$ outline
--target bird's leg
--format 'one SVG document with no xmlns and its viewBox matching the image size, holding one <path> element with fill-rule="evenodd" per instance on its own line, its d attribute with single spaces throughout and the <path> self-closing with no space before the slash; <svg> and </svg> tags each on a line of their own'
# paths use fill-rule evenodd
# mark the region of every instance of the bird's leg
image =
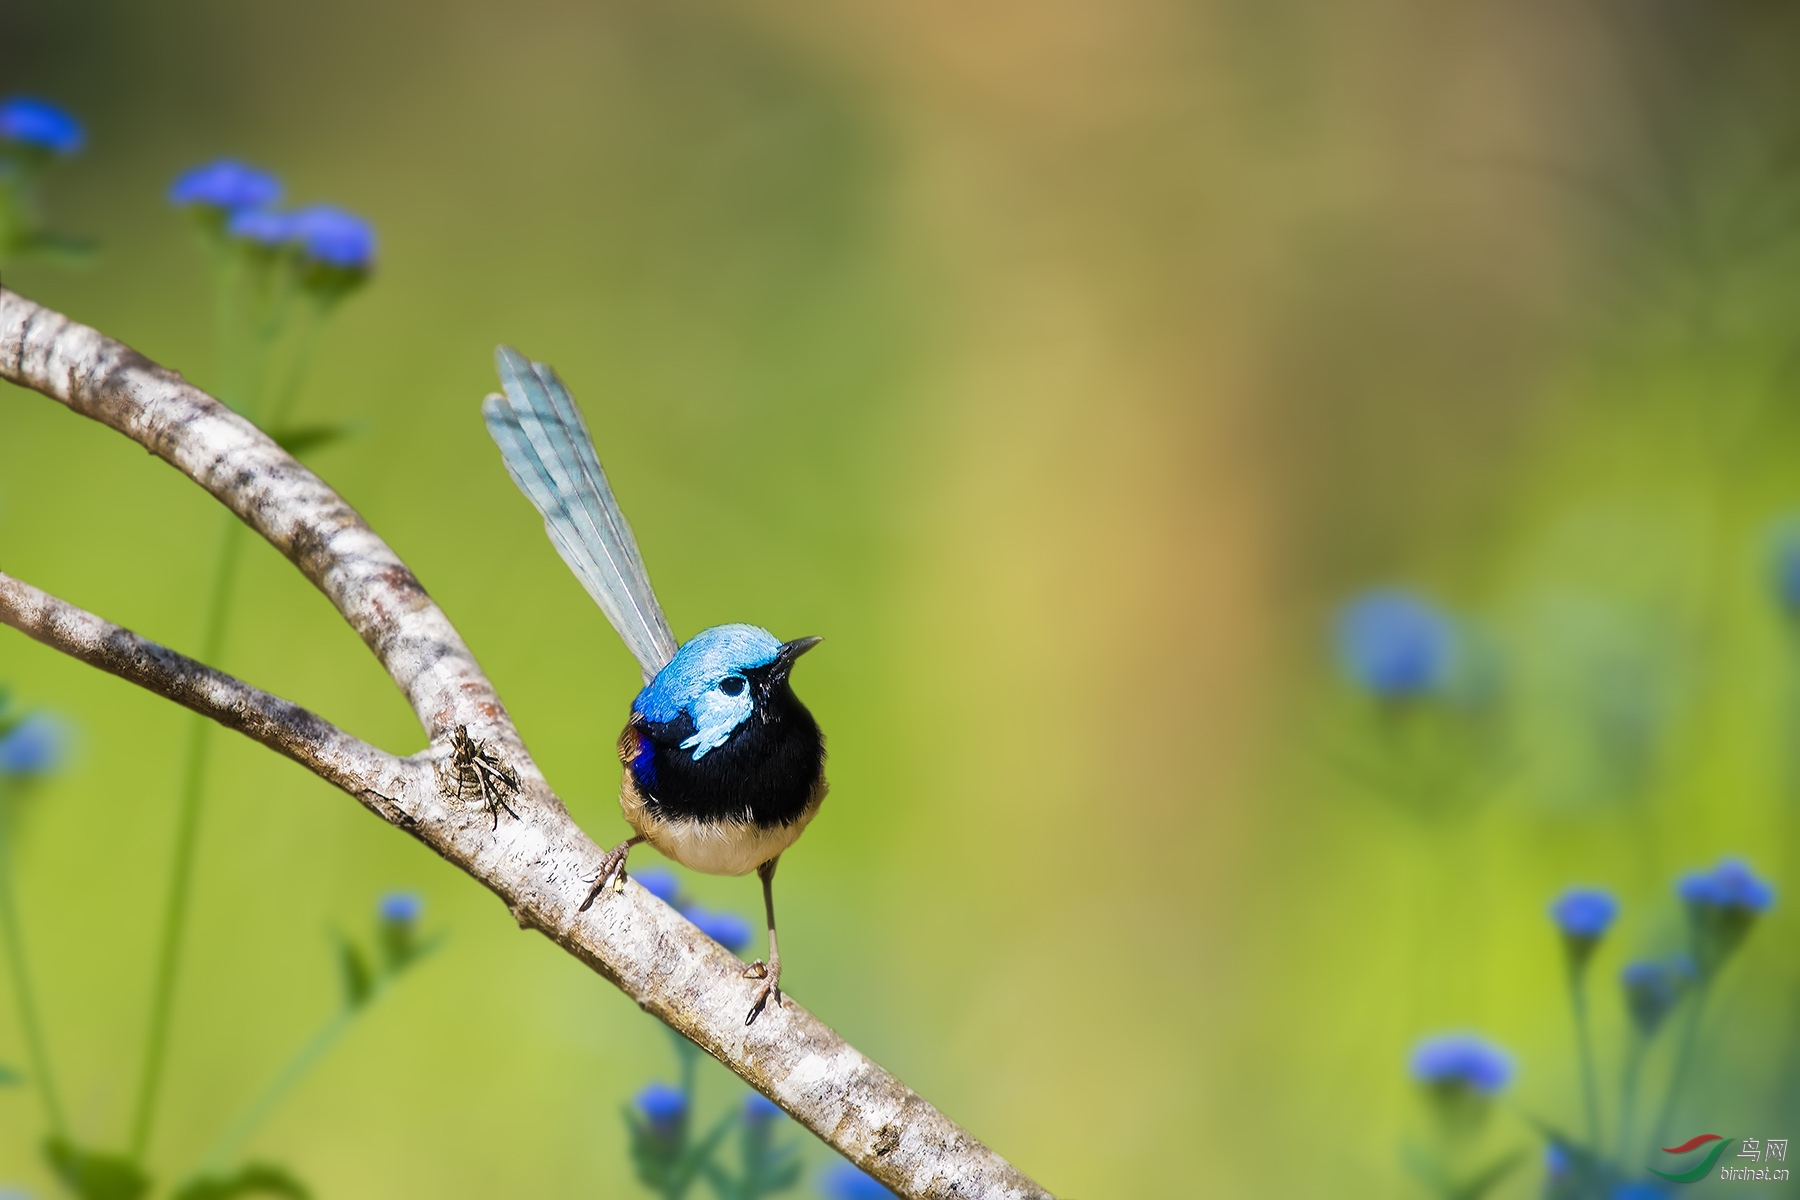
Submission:
<svg viewBox="0 0 1800 1200">
<path fill-rule="evenodd" d="M 759 866 L 758 873 L 763 889 L 767 925 L 769 953 L 767 963 L 759 958 L 745 971 L 746 977 L 763 979 L 763 983 L 756 991 L 751 1008 L 745 1020 L 746 1027 L 755 1021 L 771 998 L 779 1008 L 781 1004 L 781 993 L 779 988 L 780 968 L 772 890 L 772 882 L 778 861 L 778 856 Z"/>
<path fill-rule="evenodd" d="M 609 851 L 602 861 L 600 873 L 594 881 L 592 888 L 578 911 L 585 912 L 609 883 L 616 877 L 618 885 L 617 890 L 621 890 L 626 877 L 624 870 L 626 859 L 631 847 L 645 840 L 642 835 L 636 835 L 619 844 Z"/>
</svg>

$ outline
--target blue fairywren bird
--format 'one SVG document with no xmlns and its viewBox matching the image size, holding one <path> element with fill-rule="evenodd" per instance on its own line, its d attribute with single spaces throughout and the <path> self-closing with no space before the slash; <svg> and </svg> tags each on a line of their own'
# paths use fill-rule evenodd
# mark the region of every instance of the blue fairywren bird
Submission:
<svg viewBox="0 0 1800 1200">
<path fill-rule="evenodd" d="M 550 540 L 639 662 L 646 684 L 636 697 L 617 747 L 623 770 L 619 803 L 634 835 L 608 852 L 581 910 L 585 912 L 615 878 L 622 887 L 630 847 L 644 841 L 683 866 L 711 874 L 741 875 L 756 871 L 762 881 L 768 934 L 768 958 L 754 963 L 745 974 L 762 980 L 744 1023 L 754 1022 L 771 998 L 780 1005 L 780 970 L 771 887 L 777 862 L 815 816 L 826 793 L 823 734 L 789 684 L 796 659 L 821 641 L 814 636 L 783 642 L 762 628 L 745 624 L 716 625 L 677 645 L 651 584 L 630 526 L 618 506 L 579 410 L 555 371 L 502 345 L 495 355 L 505 395 L 489 395 L 483 403 L 483 418 L 513 480 L 542 515 Z"/>
</svg>

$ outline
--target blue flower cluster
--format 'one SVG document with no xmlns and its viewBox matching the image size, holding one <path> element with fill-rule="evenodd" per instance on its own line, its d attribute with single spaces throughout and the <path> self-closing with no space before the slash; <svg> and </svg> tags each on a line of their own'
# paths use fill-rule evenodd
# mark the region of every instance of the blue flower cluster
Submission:
<svg viewBox="0 0 1800 1200">
<path fill-rule="evenodd" d="M 680 1089 L 661 1082 L 653 1082 L 640 1090 L 634 1101 L 638 1111 L 653 1128 L 670 1132 L 686 1118 L 688 1110 L 688 1098 Z"/>
<path fill-rule="evenodd" d="M 1336 652 L 1345 675 L 1354 683 L 1380 699 L 1401 700 L 1439 693 L 1450 680 L 1457 646 L 1455 625 L 1441 609 L 1411 591 L 1379 590 L 1363 594 L 1341 609 L 1336 622 Z"/>
<path fill-rule="evenodd" d="M 69 112 L 46 100 L 25 95 L 0 99 L 0 261 L 34 257 L 47 260 L 78 261 L 92 249 L 86 242 L 46 232 L 40 208 L 39 179 L 51 164 L 79 153 L 87 138 L 81 123 Z"/>
<path fill-rule="evenodd" d="M 1550 915 L 1562 934 L 1569 965 L 1577 973 L 1583 971 L 1599 943 L 1618 915 L 1620 902 L 1610 893 L 1601 889 L 1589 887 L 1573 887 L 1564 891 L 1550 906 Z"/>
<path fill-rule="evenodd" d="M 1676 890 L 1687 911 L 1690 934 L 1690 950 L 1702 981 L 1710 980 L 1727 961 L 1761 915 L 1774 905 L 1774 887 L 1754 874 L 1743 860 L 1727 857 L 1711 869 L 1686 873 L 1677 883 Z"/>
<path fill-rule="evenodd" d="M 1384 588 L 1358 593 L 1336 611 L 1332 643 L 1339 672 L 1355 693 L 1373 702 L 1348 711 L 1361 743 L 1334 755 L 1357 780 L 1416 819 L 1435 821 L 1465 813 L 1506 774 L 1516 755 L 1510 741 L 1503 657 L 1475 623 L 1464 620 L 1415 590 Z"/>
<path fill-rule="evenodd" d="M 206 223 L 246 246 L 269 251 L 293 251 L 302 261 L 333 272 L 363 275 L 374 269 L 377 239 L 372 226 L 365 219 L 336 206 L 317 204 L 283 212 L 273 207 L 283 195 L 282 183 L 272 173 L 234 159 L 224 158 L 184 171 L 168 190 L 170 203 L 195 210 Z"/>
<path fill-rule="evenodd" d="M 876 1180 L 848 1162 L 839 1162 L 828 1169 L 821 1179 L 821 1193 L 829 1200 L 890 1200 L 895 1194 Z"/>
<path fill-rule="evenodd" d="M 1621 970 L 1620 981 L 1629 1014 L 1641 1036 L 1648 1038 L 1654 1034 L 1681 999 L 1697 975 L 1692 959 L 1684 955 L 1678 955 L 1665 961 L 1643 960 L 1629 963 Z"/>
<path fill-rule="evenodd" d="M 68 742 L 68 731 L 60 720 L 46 713 L 33 713 L 7 727 L 0 724 L 0 776 L 16 778 L 38 777 L 54 772 L 63 762 Z"/>
<path fill-rule="evenodd" d="M 1496 1045 L 1474 1034 L 1454 1033 L 1427 1038 L 1416 1045 L 1411 1058 L 1411 1071 L 1416 1081 L 1429 1086 L 1451 1089 L 1462 1088 L 1483 1096 L 1496 1094 L 1511 1080 L 1514 1069 L 1510 1056 Z"/>
<path fill-rule="evenodd" d="M 1617 916 L 1620 907 L 1617 899 L 1610 893 L 1597 888 L 1576 887 L 1565 890 L 1551 906 L 1550 911 L 1553 919 L 1566 937 L 1591 942 L 1601 938 Z"/>
<path fill-rule="evenodd" d="M 396 974 L 411 965 L 427 947 L 419 941 L 419 926 L 424 910 L 424 901 L 418 894 L 408 891 L 394 891 L 383 896 L 377 904 L 377 937 L 383 963 L 388 971 Z"/>
<path fill-rule="evenodd" d="M 416 924 L 423 913 L 424 901 L 417 893 L 401 891 L 387 893 L 381 899 L 378 906 L 379 919 L 386 924 L 400 924 L 409 925 Z"/>
<path fill-rule="evenodd" d="M 1549 913 L 1569 954 L 1569 996 L 1585 1113 L 1585 1134 L 1579 1137 L 1548 1121 L 1538 1122 L 1546 1140 L 1542 1196 L 1547 1200 L 1614 1200 L 1665 1195 L 1656 1182 L 1641 1180 L 1642 1166 L 1634 1155 L 1647 1128 L 1639 1121 L 1642 1068 L 1656 1035 L 1679 1006 L 1687 1005 L 1686 1033 L 1667 1074 L 1664 1100 L 1648 1130 L 1652 1137 L 1666 1132 L 1678 1098 L 1684 1094 L 1702 1006 L 1722 964 L 1774 899 L 1774 890 L 1741 859 L 1728 857 L 1709 869 L 1680 876 L 1675 889 L 1689 916 L 1690 950 L 1663 959 L 1632 961 L 1619 972 L 1620 989 L 1634 1034 L 1620 1068 L 1615 1127 L 1607 1131 L 1588 1016 L 1587 961 L 1620 917 L 1620 902 L 1610 891 L 1588 886 L 1567 887 L 1549 906 Z M 1436 1195 L 1476 1200 L 1499 1185 L 1518 1158 L 1507 1157 L 1480 1164 L 1469 1152 L 1491 1097 L 1511 1081 L 1514 1062 L 1503 1049 L 1471 1033 L 1427 1038 L 1415 1047 L 1410 1062 L 1413 1079 L 1429 1088 L 1443 1144 L 1435 1156 L 1413 1159 L 1414 1170 Z"/>
<path fill-rule="evenodd" d="M 280 181 L 271 173 L 234 159 L 224 158 L 185 171 L 171 184 L 169 201 L 178 206 L 196 206 L 215 210 L 227 215 L 260 211 L 278 202 L 284 192 Z"/>
<path fill-rule="evenodd" d="M 771 1100 L 759 1093 L 753 1092 L 746 1099 L 743 1112 L 744 1121 L 754 1124 L 764 1124 L 784 1116 L 783 1110 Z"/>
<path fill-rule="evenodd" d="M 716 912 L 691 906 L 683 912 L 702 932 L 734 953 L 739 953 L 749 945 L 752 935 L 750 923 L 738 915 L 727 912 Z"/>
<path fill-rule="evenodd" d="M 684 897 L 679 880 L 674 873 L 664 868 L 653 867 L 645 870 L 633 872 L 631 878 L 663 902 L 676 908 L 704 933 L 734 953 L 741 953 L 750 943 L 754 933 L 751 923 L 735 913 L 709 910 Z"/>
<path fill-rule="evenodd" d="M 69 156 L 79 152 L 85 143 L 85 132 L 80 122 L 65 110 L 48 101 L 34 97 L 16 96 L 0 102 L 0 141 L 58 156 Z"/>
<path fill-rule="evenodd" d="M 677 907 L 681 889 L 680 881 L 673 872 L 665 868 L 652 868 L 632 872 L 631 877 L 641 886 L 666 904 Z"/>
<path fill-rule="evenodd" d="M 1775 896 L 1773 886 L 1756 877 L 1743 859 L 1727 857 L 1710 870 L 1690 872 L 1682 876 L 1677 885 L 1678 896 L 1692 908 L 1731 911 L 1751 915 L 1763 913 L 1772 906 Z"/>
<path fill-rule="evenodd" d="M 692 1068 L 699 1051 L 686 1042 L 678 1042 L 677 1053 L 683 1064 L 680 1086 L 655 1081 L 641 1088 L 625 1111 L 631 1154 L 639 1179 L 665 1200 L 680 1200 L 697 1178 L 708 1178 L 719 1195 L 741 1200 L 758 1200 L 790 1189 L 799 1177 L 798 1147 L 790 1140 L 778 1139 L 782 1110 L 760 1094 L 750 1093 L 736 1112 L 727 1113 L 702 1136 L 692 1137 L 694 1076 Z M 734 1126 L 738 1133 L 738 1167 L 733 1172 L 720 1161 L 721 1140 Z"/>
</svg>

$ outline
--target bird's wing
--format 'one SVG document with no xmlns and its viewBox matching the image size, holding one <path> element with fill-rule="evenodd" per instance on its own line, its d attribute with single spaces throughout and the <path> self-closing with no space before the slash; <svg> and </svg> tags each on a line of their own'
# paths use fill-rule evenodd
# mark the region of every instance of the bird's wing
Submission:
<svg viewBox="0 0 1800 1200">
<path fill-rule="evenodd" d="M 631 529 L 619 507 L 599 461 L 585 422 L 565 386 L 548 365 L 532 362 L 510 347 L 500 346 L 495 355 L 505 395 L 489 395 L 482 405 L 485 422 L 515 483 L 541 513 L 553 544 L 640 663 L 646 682 L 673 658 L 678 646 L 655 595 Z"/>
</svg>

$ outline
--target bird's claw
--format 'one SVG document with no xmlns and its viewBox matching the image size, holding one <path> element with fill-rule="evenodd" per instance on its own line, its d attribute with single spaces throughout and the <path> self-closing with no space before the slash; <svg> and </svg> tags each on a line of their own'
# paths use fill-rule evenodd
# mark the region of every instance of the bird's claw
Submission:
<svg viewBox="0 0 1800 1200">
<path fill-rule="evenodd" d="M 746 968 L 743 977 L 761 979 L 763 983 L 755 992 L 752 1005 L 745 1019 L 745 1027 L 753 1024 L 772 998 L 777 1008 L 781 1007 L 782 999 L 779 983 L 779 963 L 768 965 L 759 958 Z"/>
</svg>

